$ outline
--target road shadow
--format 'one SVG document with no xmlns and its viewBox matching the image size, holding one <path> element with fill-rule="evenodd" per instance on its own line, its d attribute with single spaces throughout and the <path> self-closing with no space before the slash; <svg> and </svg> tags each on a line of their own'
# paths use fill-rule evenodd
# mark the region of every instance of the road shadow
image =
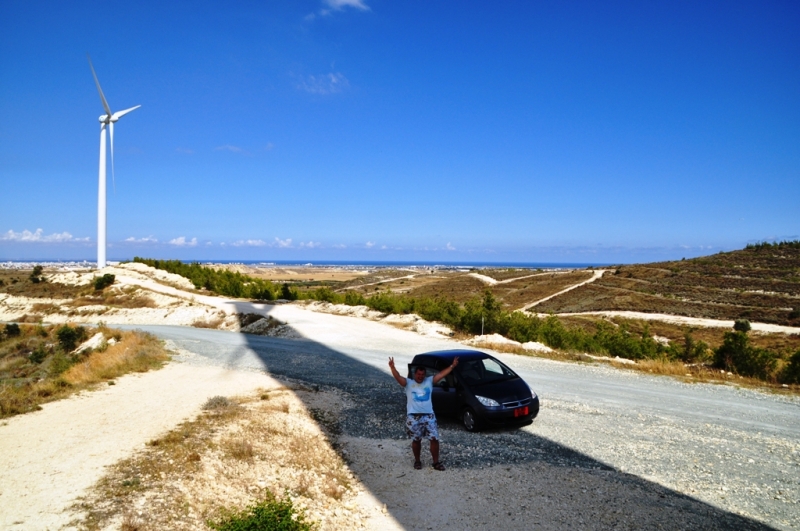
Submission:
<svg viewBox="0 0 800 531">
<path fill-rule="evenodd" d="M 448 467 L 445 475 L 431 476 L 422 475 L 412 481 L 425 482 L 433 477 L 448 498 L 462 498 L 459 529 L 495 529 L 501 518 L 506 529 L 637 529 L 769 530 L 774 528 L 757 521 L 729 512 L 642 478 L 618 470 L 587 455 L 525 430 L 497 430 L 478 433 L 467 433 L 454 419 L 440 419 L 442 460 Z M 216 347 L 216 360 L 231 367 L 258 367 L 274 377 L 296 383 L 307 389 L 334 390 L 346 397 L 346 405 L 335 425 L 326 422 L 322 427 L 336 449 L 340 439 L 363 440 L 365 445 L 393 440 L 397 444 L 408 445 L 404 429 L 405 395 L 390 375 L 345 353 L 308 339 L 290 339 L 241 334 L 245 344 L 235 347 Z M 363 485 L 385 504 L 391 515 L 406 529 L 422 528 L 415 506 L 426 510 L 437 507 L 437 500 L 420 500 L 414 496 L 413 482 L 405 499 L 402 493 L 387 491 L 385 471 L 362 470 L 354 461 L 351 468 Z M 535 482 L 522 481 L 519 471 L 531 471 L 548 478 L 549 490 L 541 491 Z M 494 488 L 515 492 L 514 500 L 492 499 Z M 500 475 L 496 485 L 485 483 L 494 476 L 484 472 L 504 466 L 508 472 Z M 398 367 L 403 367 L 417 352 L 409 352 L 406 359 L 397 359 Z M 474 483 L 449 484 L 448 477 Z M 198 346 L 185 345 L 187 349 L 197 352 Z M 474 494 L 481 499 L 469 504 Z M 466 514 L 470 518 L 465 525 L 463 518 Z M 412 462 L 408 448 L 408 466 Z M 540 416 L 548 413 L 544 407 Z M 398 489 L 409 487 L 398 484 Z"/>
</svg>

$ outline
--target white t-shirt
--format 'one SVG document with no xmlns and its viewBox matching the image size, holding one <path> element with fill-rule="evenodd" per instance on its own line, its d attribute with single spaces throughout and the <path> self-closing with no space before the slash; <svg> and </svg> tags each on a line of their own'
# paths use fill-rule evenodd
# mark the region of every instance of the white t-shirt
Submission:
<svg viewBox="0 0 800 531">
<path fill-rule="evenodd" d="M 433 376 L 429 376 L 424 379 L 422 383 L 418 383 L 412 378 L 407 378 L 406 382 L 405 390 L 407 398 L 407 414 L 415 413 L 420 414 L 433 414 L 431 398 L 433 387 Z"/>
</svg>

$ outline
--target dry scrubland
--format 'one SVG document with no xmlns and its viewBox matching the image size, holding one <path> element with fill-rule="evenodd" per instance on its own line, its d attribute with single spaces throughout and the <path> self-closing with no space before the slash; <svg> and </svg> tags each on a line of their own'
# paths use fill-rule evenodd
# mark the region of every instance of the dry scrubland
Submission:
<svg viewBox="0 0 800 531">
<path fill-rule="evenodd" d="M 62 398 L 83 390 L 90 389 L 102 383 L 112 383 L 115 378 L 133 372 L 143 372 L 162 366 L 168 359 L 168 354 L 155 337 L 139 332 L 124 332 L 104 327 L 89 332 L 80 326 L 7 325 L 0 328 L 0 418 L 42 409 L 41 404 Z M 90 334 L 95 336 L 94 348 L 76 349 L 78 342 L 88 338 Z"/>
<path fill-rule="evenodd" d="M 89 493 L 75 505 L 75 510 L 82 515 L 74 524 L 80 529 L 93 530 L 111 527 L 141 531 L 205 529 L 207 521 L 216 522 L 232 509 L 243 507 L 270 494 L 279 499 L 290 492 L 295 509 L 317 524 L 319 530 L 356 529 L 363 527 L 370 516 L 369 506 L 355 499 L 363 490 L 334 448 L 338 432 L 335 419 L 342 400 L 333 392 L 316 392 L 312 389 L 286 387 L 263 390 L 255 396 L 234 398 L 217 396 L 208 400 L 197 418 L 183 423 L 168 433 L 147 443 L 144 449 L 112 467 Z"/>
</svg>

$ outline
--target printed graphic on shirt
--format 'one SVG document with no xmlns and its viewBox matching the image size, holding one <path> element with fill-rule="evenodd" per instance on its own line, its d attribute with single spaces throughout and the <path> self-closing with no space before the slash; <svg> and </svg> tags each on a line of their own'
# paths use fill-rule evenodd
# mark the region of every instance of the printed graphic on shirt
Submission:
<svg viewBox="0 0 800 531">
<path fill-rule="evenodd" d="M 418 402 L 426 402 L 430 399 L 431 395 L 431 389 L 429 386 L 428 388 L 424 388 L 422 393 L 412 390 L 411 392 L 414 400 Z"/>
</svg>

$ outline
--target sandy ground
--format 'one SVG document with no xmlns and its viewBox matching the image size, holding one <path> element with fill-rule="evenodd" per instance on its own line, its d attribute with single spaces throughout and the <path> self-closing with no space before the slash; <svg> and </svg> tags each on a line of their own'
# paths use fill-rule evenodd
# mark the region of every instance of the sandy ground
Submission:
<svg viewBox="0 0 800 531">
<path fill-rule="evenodd" d="M 278 382 L 263 373 L 227 370 L 215 367 L 200 367 L 171 363 L 164 369 L 143 374 L 129 375 L 117 380 L 115 385 L 44 405 L 43 410 L 7 419 L 0 428 L 0 528 L 13 530 L 60 529 L 73 518 L 65 509 L 85 490 L 98 480 L 106 467 L 129 455 L 147 442 L 199 412 L 202 405 L 208 398 L 218 395 L 228 396 L 246 394 L 260 388 L 279 387 Z"/>
</svg>

